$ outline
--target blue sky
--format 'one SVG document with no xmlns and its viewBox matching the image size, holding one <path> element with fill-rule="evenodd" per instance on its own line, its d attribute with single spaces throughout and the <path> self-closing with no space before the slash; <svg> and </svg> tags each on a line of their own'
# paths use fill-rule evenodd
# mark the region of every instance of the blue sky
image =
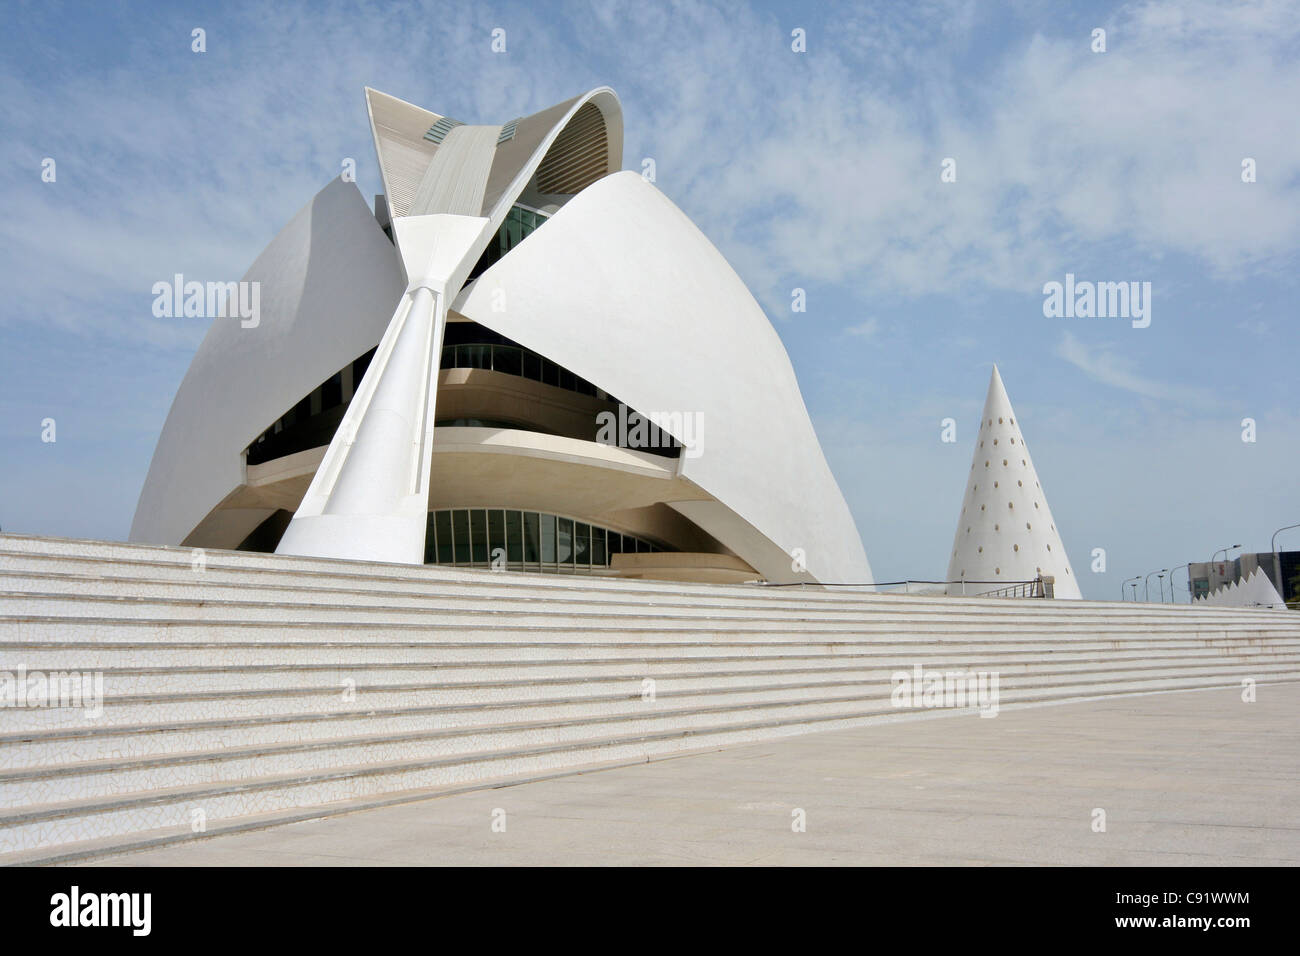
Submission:
<svg viewBox="0 0 1300 956">
<path fill-rule="evenodd" d="M 1295 2 L 1189 3 L 918 2 L 903 4 L 548 3 L 302 4 L 9 3 L 0 49 L 0 236 L 0 526 L 9 531 L 124 539 L 171 398 L 210 320 L 153 318 L 151 284 L 171 276 L 236 279 L 293 214 L 353 157 L 365 196 L 380 191 L 361 88 L 366 84 L 468 122 L 499 123 L 607 83 L 619 92 L 626 116 L 625 166 L 654 157 L 658 184 L 716 243 L 768 311 L 790 354 L 815 424 L 880 580 L 944 576 L 991 364 L 998 363 L 1086 598 L 1115 598 L 1124 577 L 1200 559 L 1233 542 L 1264 551 L 1274 528 L 1300 521 L 1300 410 L 1297 254 L 1300 238 L 1300 8 Z M 1127 320 L 1044 318 L 1042 286 L 1069 273 L 1088 280 L 1152 283 L 1152 325 L 1135 330 Z M 959 422 L 956 444 L 939 441 L 944 417 Z M 957 159 L 957 182 L 939 182 L 943 158 Z M 807 312 L 790 312 L 793 288 L 807 290 Z M 206 30 L 207 53 L 190 52 L 193 28 Z M 1107 572 L 1091 572 L 1093 548 L 1107 549 Z M 507 53 L 491 52 L 492 29 L 506 29 Z M 57 442 L 41 442 L 41 421 L 56 419 Z M 792 29 L 806 30 L 807 53 L 791 51 Z M 1257 182 L 1241 182 L 1244 157 L 1256 160 Z M 1241 420 L 1255 419 L 1258 440 L 1243 443 Z M 41 182 L 43 158 L 56 160 L 56 182 Z M 1106 29 L 1107 52 L 1090 51 L 1096 27 Z"/>
</svg>

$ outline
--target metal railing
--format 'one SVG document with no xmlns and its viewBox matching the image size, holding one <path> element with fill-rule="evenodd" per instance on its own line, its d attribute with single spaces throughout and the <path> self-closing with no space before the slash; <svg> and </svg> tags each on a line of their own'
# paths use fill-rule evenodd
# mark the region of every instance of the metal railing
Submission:
<svg viewBox="0 0 1300 956">
<path fill-rule="evenodd" d="M 1054 577 L 1049 577 L 1040 576 L 1031 581 L 1019 582 L 1000 588 L 985 592 L 980 592 L 977 596 L 990 597 L 1039 598 L 1048 598 L 1054 595 Z"/>
<path fill-rule="evenodd" d="M 483 369 L 525 378 L 591 397 L 601 397 L 595 386 L 552 361 L 530 350 L 517 346 L 492 343 L 467 343 L 443 346 L 440 363 L 441 369 L 458 368 Z"/>
<path fill-rule="evenodd" d="M 910 579 L 888 582 L 855 583 L 799 582 L 778 583 L 764 581 L 754 582 L 769 587 L 839 587 L 880 589 L 894 587 L 902 587 L 905 593 L 912 593 L 912 585 L 933 587 L 959 584 L 963 586 L 963 596 L 1026 598 L 1054 598 L 1054 576 L 1039 576 L 1032 580 L 1008 582 L 1004 581 L 979 581 L 967 579 L 948 581 Z M 979 586 L 997 583 L 1000 587 L 987 591 L 965 591 L 967 586 Z M 931 591 L 919 593 L 938 593 Z"/>
</svg>

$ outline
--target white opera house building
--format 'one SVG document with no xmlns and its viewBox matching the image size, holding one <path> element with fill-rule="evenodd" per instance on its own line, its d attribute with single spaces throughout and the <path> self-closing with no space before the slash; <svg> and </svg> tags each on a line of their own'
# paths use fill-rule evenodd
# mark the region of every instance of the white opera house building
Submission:
<svg viewBox="0 0 1300 956">
<path fill-rule="evenodd" d="M 870 583 L 872 574 L 851 514 L 824 458 L 782 342 L 757 302 L 717 249 L 651 182 L 622 168 L 622 111 L 614 91 L 603 88 L 503 125 L 467 125 L 370 89 L 365 92 L 384 191 L 372 210 L 353 183 L 336 179 L 315 196 L 271 242 L 243 278 L 261 289 L 258 323 L 215 318 L 174 399 L 148 472 L 130 535 L 137 542 L 367 560 L 675 580 Z"/>
</svg>

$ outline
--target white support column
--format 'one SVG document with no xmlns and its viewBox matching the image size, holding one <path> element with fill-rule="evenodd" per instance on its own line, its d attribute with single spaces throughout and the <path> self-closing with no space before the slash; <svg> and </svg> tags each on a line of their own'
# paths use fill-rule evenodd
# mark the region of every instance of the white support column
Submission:
<svg viewBox="0 0 1300 956">
<path fill-rule="evenodd" d="M 438 372 L 449 299 L 458 292 L 481 249 L 489 224 L 486 218 L 437 214 L 396 219 L 395 236 L 409 280 L 407 289 L 306 494 L 277 548 L 277 553 L 408 563 L 423 563 Z"/>
</svg>

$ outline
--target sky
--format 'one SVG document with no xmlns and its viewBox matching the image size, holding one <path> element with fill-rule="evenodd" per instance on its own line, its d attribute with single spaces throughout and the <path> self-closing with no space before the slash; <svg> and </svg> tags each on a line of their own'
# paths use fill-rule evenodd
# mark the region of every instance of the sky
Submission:
<svg viewBox="0 0 1300 956">
<path fill-rule="evenodd" d="M 719 248 L 762 305 L 786 345 L 817 433 L 850 507 L 878 581 L 944 577 L 989 377 L 997 362 L 1085 597 L 1116 600 L 1125 579 L 1199 560 L 1230 544 L 1265 552 L 1274 529 L 1300 522 L 1300 305 L 1300 4 L 1293 2 L 992 3 L 952 2 L 778 4 L 614 2 L 276 3 L 8 3 L 0 56 L 0 525 L 5 531 L 124 540 L 168 406 L 211 319 L 153 317 L 152 285 L 173 275 L 235 280 L 295 213 L 352 159 L 365 197 L 381 191 L 362 91 L 367 85 L 469 123 L 498 124 L 606 84 L 617 90 L 625 114 L 625 168 L 654 159 L 656 184 Z M 1129 318 L 1045 316 L 1044 285 L 1075 280 L 1150 283 L 1150 325 L 1136 329 Z M 1279 547 L 1300 549 L 1300 529 L 1279 536 Z M 942 442 L 944 418 L 956 420 L 956 442 Z M 205 30 L 206 52 L 192 51 L 194 29 Z M 492 51 L 493 30 L 505 30 L 505 52 Z M 805 290 L 806 311 L 793 311 L 794 289 Z"/>
</svg>

